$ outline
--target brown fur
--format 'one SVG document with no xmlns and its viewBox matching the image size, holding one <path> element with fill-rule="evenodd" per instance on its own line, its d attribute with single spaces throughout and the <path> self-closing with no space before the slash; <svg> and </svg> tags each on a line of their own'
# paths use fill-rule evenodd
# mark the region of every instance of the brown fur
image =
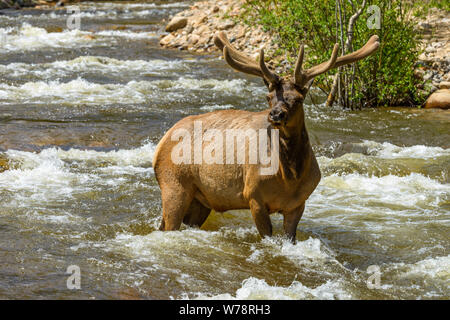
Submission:
<svg viewBox="0 0 450 320">
<path fill-rule="evenodd" d="M 279 78 L 266 69 L 262 58 L 259 66 L 231 47 L 223 33 L 214 40 L 218 46 L 224 49 L 226 60 L 232 67 L 244 72 L 262 76 L 269 89 L 268 99 L 269 109 L 259 112 L 253 112 L 238 110 L 225 110 L 190 116 L 179 121 L 167 132 L 158 145 L 153 160 L 153 167 L 162 192 L 163 215 L 160 230 L 178 230 L 183 222 L 192 226 L 201 226 L 207 218 L 212 208 L 219 212 L 236 209 L 250 209 L 257 228 L 261 236 L 269 236 L 273 233 L 269 214 L 279 211 L 284 217 L 284 231 L 291 240 L 295 241 L 297 226 L 305 208 L 305 203 L 320 181 L 321 176 L 318 164 L 313 152 L 305 125 L 304 117 L 303 102 L 310 85 L 313 72 L 308 70 L 302 74 L 301 60 L 295 74 L 301 80 L 301 84 L 289 78 Z M 244 164 L 174 164 L 171 158 L 172 149 L 179 142 L 170 140 L 174 130 L 181 128 L 187 129 L 193 137 L 194 121 L 201 121 L 205 132 L 210 129 L 266 129 L 269 142 L 271 129 L 279 129 L 279 168 L 275 175 L 261 175 L 259 171 L 260 164 L 249 164 L 248 158 Z M 330 62 L 319 70 L 322 74 L 331 68 L 340 59 L 344 58 L 347 64 L 350 59 L 347 55 L 338 59 L 334 56 Z M 314 75 L 319 73 L 316 67 Z M 249 142 L 246 150 L 248 155 Z M 207 146 L 205 141 L 203 148 Z"/>
</svg>

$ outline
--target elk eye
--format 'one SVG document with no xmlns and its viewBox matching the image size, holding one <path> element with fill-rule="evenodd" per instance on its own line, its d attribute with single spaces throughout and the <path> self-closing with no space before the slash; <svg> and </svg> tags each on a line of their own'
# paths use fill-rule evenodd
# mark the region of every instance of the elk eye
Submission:
<svg viewBox="0 0 450 320">
<path fill-rule="evenodd" d="M 271 96 L 267 95 L 266 98 L 269 103 L 271 100 Z"/>
</svg>

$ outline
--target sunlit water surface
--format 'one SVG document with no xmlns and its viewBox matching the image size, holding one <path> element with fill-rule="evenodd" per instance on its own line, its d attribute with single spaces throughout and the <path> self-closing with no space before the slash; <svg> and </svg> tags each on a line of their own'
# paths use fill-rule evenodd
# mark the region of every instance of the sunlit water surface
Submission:
<svg viewBox="0 0 450 320">
<path fill-rule="evenodd" d="M 272 215 L 275 237 L 260 240 L 248 211 L 213 213 L 201 229 L 183 227 L 181 232 L 157 232 L 161 215 L 160 191 L 150 162 L 157 142 L 174 123 L 187 115 L 232 108 L 257 111 L 265 108 L 265 89 L 261 80 L 236 73 L 216 56 L 197 56 L 181 51 L 160 49 L 158 43 L 164 19 L 189 6 L 189 2 L 157 1 L 146 3 L 80 3 L 81 30 L 67 30 L 65 9 L 50 11 L 35 10 L 9 11 L 0 16 L 0 79 L 0 161 L 8 162 L 9 169 L 0 173 L 0 298 L 112 298 L 339 299 L 448 299 L 450 295 L 450 257 L 449 242 L 450 220 L 450 112 L 395 108 L 349 112 L 324 107 L 316 95 L 317 105 L 309 101 L 306 106 L 307 124 L 323 176 L 320 184 L 307 203 L 305 213 L 298 227 L 297 245 L 293 245 L 282 237 L 282 216 Z M 78 265 L 81 271 L 81 290 L 69 290 L 66 285 L 69 265 Z M 374 265 L 380 269 L 380 288 L 369 289 L 367 268 Z"/>
</svg>

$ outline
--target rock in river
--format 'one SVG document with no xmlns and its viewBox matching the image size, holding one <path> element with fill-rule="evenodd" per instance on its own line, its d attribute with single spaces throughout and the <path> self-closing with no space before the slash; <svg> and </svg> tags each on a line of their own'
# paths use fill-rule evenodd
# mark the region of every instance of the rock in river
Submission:
<svg viewBox="0 0 450 320">
<path fill-rule="evenodd" d="M 0 173 L 9 169 L 9 162 L 7 158 L 0 154 Z"/>
</svg>

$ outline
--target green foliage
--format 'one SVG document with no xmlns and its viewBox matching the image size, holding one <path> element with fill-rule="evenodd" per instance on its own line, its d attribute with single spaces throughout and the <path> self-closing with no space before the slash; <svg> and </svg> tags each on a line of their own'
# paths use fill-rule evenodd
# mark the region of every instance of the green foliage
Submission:
<svg viewBox="0 0 450 320">
<path fill-rule="evenodd" d="M 411 15 L 419 11 L 416 3 L 412 3 L 402 0 L 373 0 L 368 2 L 355 24 L 351 51 L 358 49 L 374 34 L 379 35 L 381 44 L 377 53 L 357 63 L 355 67 L 349 66 L 342 68 L 340 78 L 341 82 L 340 103 L 345 107 L 354 106 L 407 105 L 422 104 L 422 98 L 418 93 L 416 88 L 419 80 L 414 77 L 414 65 L 419 55 L 419 40 Z M 329 59 L 334 43 L 338 42 L 343 47 L 348 36 L 347 31 L 349 19 L 361 6 L 362 0 L 345 1 L 341 0 L 247 0 L 242 18 L 248 23 L 256 23 L 262 25 L 265 30 L 273 33 L 278 44 L 293 65 L 300 43 L 306 44 L 306 67 L 318 64 Z M 371 5 L 377 5 L 381 10 L 381 29 L 368 29 L 367 20 L 373 15 L 366 9 Z M 332 83 L 331 74 L 338 72 L 335 70 L 317 78 L 314 83 L 329 93 Z M 422 9 L 427 8 L 432 4 L 424 4 Z M 338 2 L 342 10 L 339 15 Z"/>
</svg>

